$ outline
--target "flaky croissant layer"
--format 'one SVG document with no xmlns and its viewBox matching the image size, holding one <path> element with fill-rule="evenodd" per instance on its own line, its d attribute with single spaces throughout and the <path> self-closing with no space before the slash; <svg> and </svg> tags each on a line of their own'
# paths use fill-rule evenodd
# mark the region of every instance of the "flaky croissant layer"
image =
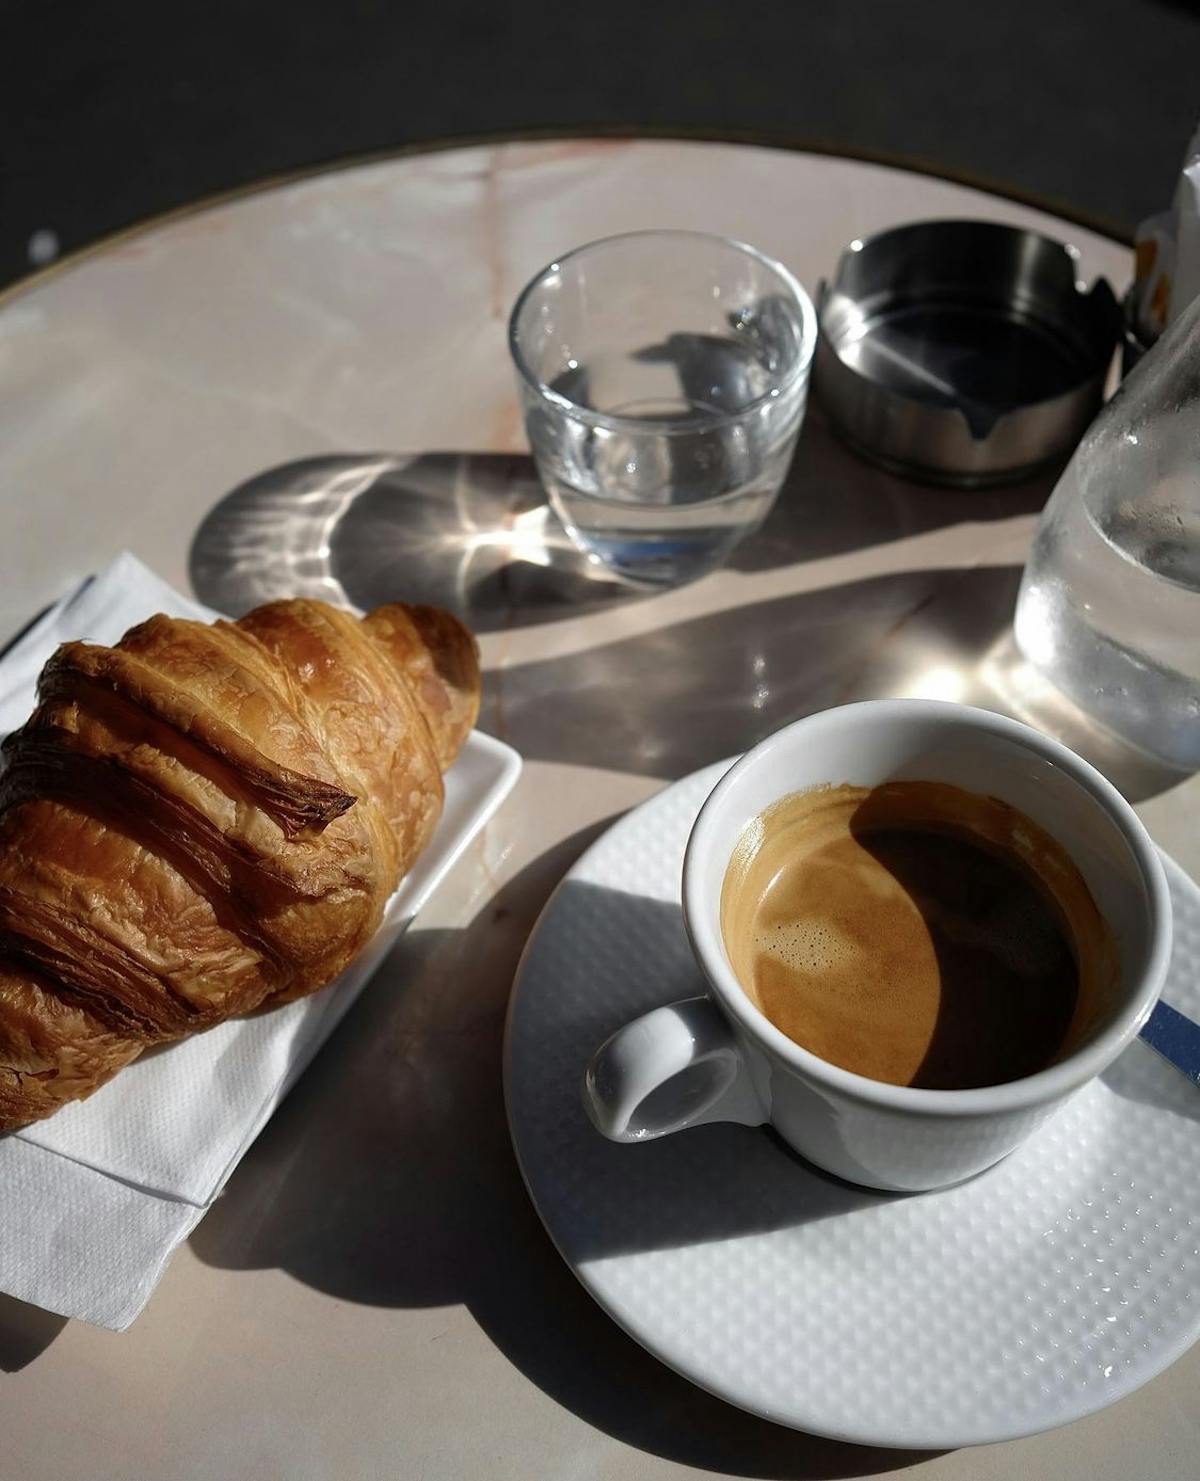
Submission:
<svg viewBox="0 0 1200 1481">
<path fill-rule="evenodd" d="M 134 628 L 113 649 L 73 642 L 59 648 L 39 677 L 39 703 L 27 724 L 5 740 L 0 790 L 0 1131 L 15 1130 L 94 1090 L 149 1046 L 182 1037 L 238 1014 L 292 1000 L 325 986 L 354 957 L 380 924 L 386 901 L 428 841 L 442 809 L 443 775 L 476 721 L 481 680 L 475 641 L 457 619 L 437 609 L 390 604 L 361 619 L 315 600 L 290 600 L 259 607 L 238 621 L 210 625 L 158 616 Z"/>
</svg>

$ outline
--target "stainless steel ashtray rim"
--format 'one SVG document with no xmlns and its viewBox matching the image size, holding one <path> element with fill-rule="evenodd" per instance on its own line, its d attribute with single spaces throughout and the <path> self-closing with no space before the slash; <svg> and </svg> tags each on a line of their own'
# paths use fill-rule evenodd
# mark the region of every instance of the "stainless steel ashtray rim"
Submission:
<svg viewBox="0 0 1200 1481">
<path fill-rule="evenodd" d="M 907 223 L 847 244 L 831 280 L 821 282 L 817 291 L 818 342 L 813 385 L 835 429 L 861 454 L 905 476 L 973 487 L 1016 479 L 1064 456 L 1098 411 L 1120 331 L 1120 308 L 1107 281 L 1099 276 L 1090 287 L 1079 277 L 1079 249 L 1040 233 L 994 221 L 950 219 Z"/>
</svg>

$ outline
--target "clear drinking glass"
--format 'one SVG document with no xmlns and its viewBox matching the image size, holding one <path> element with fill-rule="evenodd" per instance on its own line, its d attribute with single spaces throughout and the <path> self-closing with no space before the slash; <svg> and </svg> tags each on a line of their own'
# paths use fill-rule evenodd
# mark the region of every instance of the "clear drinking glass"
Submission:
<svg viewBox="0 0 1200 1481">
<path fill-rule="evenodd" d="M 1179 771 L 1200 769 L 1200 301 L 1198 297 L 1131 373 L 1089 429 L 1046 505 L 1023 578 L 1015 618 L 1015 639 L 1024 656 L 1085 711 L 1132 745 Z"/>
<path fill-rule="evenodd" d="M 512 312 L 510 340 L 524 419 L 536 466 L 553 508 L 577 546 L 621 577 L 643 586 L 667 586 L 691 579 L 719 564 L 767 516 L 784 478 L 801 424 L 816 333 L 814 308 L 803 288 L 785 268 L 743 243 L 684 231 L 649 231 L 608 238 L 577 249 L 547 266 L 525 289 Z"/>
</svg>

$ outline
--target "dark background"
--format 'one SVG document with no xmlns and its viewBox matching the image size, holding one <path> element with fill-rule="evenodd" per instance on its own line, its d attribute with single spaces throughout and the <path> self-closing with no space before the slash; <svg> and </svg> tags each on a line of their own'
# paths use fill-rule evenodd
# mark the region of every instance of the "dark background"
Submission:
<svg viewBox="0 0 1200 1481">
<path fill-rule="evenodd" d="M 69 251 L 141 218 L 279 172 L 416 143 L 531 130 L 635 129 L 740 136 L 896 158 L 1033 196 L 1127 236 L 1139 218 L 1167 202 L 1187 139 L 1200 113 L 1200 8 L 1183 0 L 952 0 L 605 0 L 515 5 L 472 0 L 209 3 L 132 0 L 0 0 L 0 283 L 29 271 L 39 255 L 30 245 L 39 232 L 45 252 Z"/>
</svg>

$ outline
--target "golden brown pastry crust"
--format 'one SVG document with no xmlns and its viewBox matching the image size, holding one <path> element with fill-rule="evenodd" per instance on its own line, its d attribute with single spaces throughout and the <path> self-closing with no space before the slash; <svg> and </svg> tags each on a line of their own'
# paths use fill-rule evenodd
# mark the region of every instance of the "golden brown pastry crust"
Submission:
<svg viewBox="0 0 1200 1481">
<path fill-rule="evenodd" d="M 386 607 L 361 620 L 318 601 L 294 600 L 262 606 L 237 622 L 208 625 L 157 616 L 131 630 L 114 649 L 72 642 L 59 649 L 40 676 L 38 709 L 4 744 L 6 767 L 0 778 L 0 1131 L 13 1130 L 93 1091 L 149 1045 L 181 1037 L 238 1014 L 300 997 L 325 985 L 352 959 L 379 925 L 386 901 L 433 833 L 443 800 L 442 778 L 478 715 L 480 680 L 475 640 L 451 615 L 426 608 Z"/>
</svg>

